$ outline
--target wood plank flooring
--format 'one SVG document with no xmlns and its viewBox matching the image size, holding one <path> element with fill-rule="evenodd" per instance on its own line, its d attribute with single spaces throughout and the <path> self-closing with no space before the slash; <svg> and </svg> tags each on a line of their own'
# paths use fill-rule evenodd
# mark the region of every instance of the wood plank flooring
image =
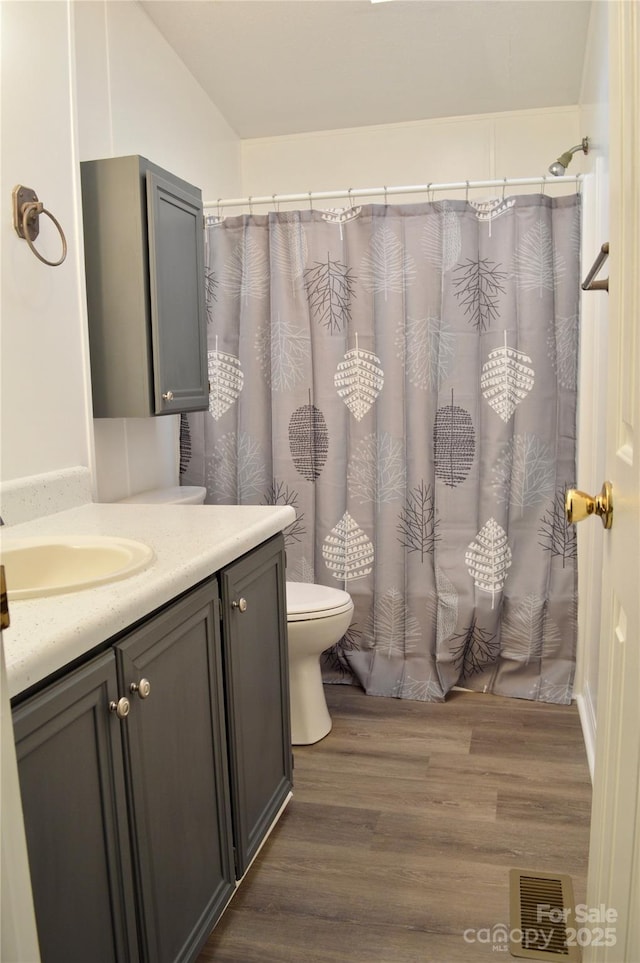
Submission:
<svg viewBox="0 0 640 963">
<path fill-rule="evenodd" d="M 432 963 L 510 959 L 507 951 L 495 948 L 488 932 L 499 922 L 509 927 L 508 871 L 510 867 L 571 874 L 577 903 L 585 901 L 591 790 L 577 709 L 467 692 L 453 692 L 443 705 L 369 697 L 353 686 L 325 686 L 334 729 L 323 741 L 311 747 L 295 747 L 294 797 L 200 955 L 198 963 Z"/>
</svg>

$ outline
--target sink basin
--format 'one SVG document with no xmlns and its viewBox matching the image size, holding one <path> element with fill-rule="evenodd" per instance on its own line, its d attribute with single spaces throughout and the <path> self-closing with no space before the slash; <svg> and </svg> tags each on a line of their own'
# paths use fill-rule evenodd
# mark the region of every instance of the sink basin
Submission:
<svg viewBox="0 0 640 963">
<path fill-rule="evenodd" d="M 27 599 L 83 590 L 128 577 L 144 569 L 154 560 L 153 550 L 143 543 L 119 537 L 91 536 L 59 536 L 24 538 L 3 537 L 1 556 L 5 571 L 9 599 Z"/>
</svg>

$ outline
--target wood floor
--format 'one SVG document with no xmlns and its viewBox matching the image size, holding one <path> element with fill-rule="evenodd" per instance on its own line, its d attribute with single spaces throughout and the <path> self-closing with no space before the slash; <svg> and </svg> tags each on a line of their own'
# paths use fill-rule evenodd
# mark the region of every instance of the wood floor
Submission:
<svg viewBox="0 0 640 963">
<path fill-rule="evenodd" d="M 429 704 L 365 696 L 358 688 L 332 685 L 325 687 L 334 730 L 315 746 L 295 748 L 294 797 L 200 955 L 198 963 L 433 963 L 512 959 L 490 942 L 490 928 L 502 922 L 509 929 L 508 868 L 571 874 L 577 903 L 585 900 L 591 789 L 577 709 L 466 692 L 453 692 L 444 704 Z"/>
</svg>

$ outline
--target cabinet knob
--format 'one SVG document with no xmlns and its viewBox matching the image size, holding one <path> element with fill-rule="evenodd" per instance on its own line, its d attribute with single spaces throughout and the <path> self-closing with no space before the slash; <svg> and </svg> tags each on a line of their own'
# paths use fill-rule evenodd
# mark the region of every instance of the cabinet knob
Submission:
<svg viewBox="0 0 640 963">
<path fill-rule="evenodd" d="M 170 390 L 162 394 L 162 396 L 163 400 L 168 401 L 172 401 L 174 398 L 174 393 Z"/>
<path fill-rule="evenodd" d="M 150 695 L 151 687 L 149 680 L 142 678 L 138 683 L 132 682 L 129 687 L 131 693 L 137 693 L 141 699 L 146 699 Z"/>
<path fill-rule="evenodd" d="M 123 719 L 128 716 L 130 709 L 130 702 L 126 697 L 122 697 L 117 702 L 112 700 L 109 704 L 109 711 L 116 714 L 119 719 Z"/>
<path fill-rule="evenodd" d="M 238 600 L 232 600 L 231 605 L 232 609 L 238 609 L 242 613 L 246 612 L 248 605 L 246 600 L 243 596 Z"/>
</svg>

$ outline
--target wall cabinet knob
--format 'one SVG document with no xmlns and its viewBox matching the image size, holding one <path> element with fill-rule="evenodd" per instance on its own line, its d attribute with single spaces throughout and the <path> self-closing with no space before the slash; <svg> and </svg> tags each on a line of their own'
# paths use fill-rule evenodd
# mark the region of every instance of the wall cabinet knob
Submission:
<svg viewBox="0 0 640 963">
<path fill-rule="evenodd" d="M 245 598 L 242 597 L 238 600 L 233 600 L 231 603 L 231 607 L 234 609 L 238 609 L 242 614 L 246 611 L 248 606 L 247 602 Z"/>
<path fill-rule="evenodd" d="M 142 678 L 138 683 L 132 682 L 129 687 L 131 693 L 137 693 L 141 699 L 146 699 L 150 695 L 151 687 L 149 680 Z"/>
<path fill-rule="evenodd" d="M 174 393 L 170 390 L 162 394 L 162 396 L 163 400 L 168 401 L 172 401 L 174 398 Z"/>
<path fill-rule="evenodd" d="M 112 700 L 109 704 L 109 711 L 116 714 L 119 719 L 123 719 L 128 716 L 130 709 L 130 702 L 126 697 L 122 697 L 117 702 Z"/>
</svg>

